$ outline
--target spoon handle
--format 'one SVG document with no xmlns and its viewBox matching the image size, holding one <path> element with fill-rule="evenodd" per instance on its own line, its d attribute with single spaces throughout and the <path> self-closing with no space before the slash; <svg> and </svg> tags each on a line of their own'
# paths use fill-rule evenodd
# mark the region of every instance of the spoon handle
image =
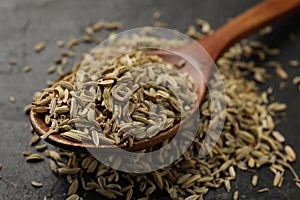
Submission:
<svg viewBox="0 0 300 200">
<path fill-rule="evenodd" d="M 252 34 L 256 32 L 268 24 L 281 17 L 300 7 L 300 0 L 266 0 L 253 7 L 246 11 L 242 14 L 235 18 L 231 20 L 226 24 L 221 27 L 212 34 L 199 42 L 206 50 L 215 61 L 225 50 L 226 50 L 232 45 L 237 42 L 243 38 Z"/>
</svg>

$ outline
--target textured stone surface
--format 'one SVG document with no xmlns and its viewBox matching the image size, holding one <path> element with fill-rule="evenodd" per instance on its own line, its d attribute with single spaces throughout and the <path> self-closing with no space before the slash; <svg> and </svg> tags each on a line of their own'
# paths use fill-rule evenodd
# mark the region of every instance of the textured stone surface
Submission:
<svg viewBox="0 0 300 200">
<path fill-rule="evenodd" d="M 225 23 L 227 18 L 235 15 L 258 2 L 258 0 L 245 1 L 233 0 L 220 1 L 216 0 L 193 1 L 189 0 L 146 1 L 132 0 L 127 1 L 119 0 L 112 1 L 106 0 L 102 1 L 92 0 L 67 0 L 63 1 L 45 0 L 1 0 L 0 5 L 0 122 L 0 162 L 4 166 L 0 173 L 2 177 L 0 181 L 0 200 L 19 199 L 42 199 L 46 196 L 50 199 L 62 199 L 66 198 L 67 185 L 65 181 L 51 173 L 47 160 L 38 164 L 29 164 L 25 162 L 21 153 L 25 150 L 30 150 L 28 143 L 30 139 L 29 124 L 28 117 L 23 114 L 23 106 L 30 103 L 33 92 L 46 87 L 45 80 L 50 79 L 55 80 L 56 75 L 47 76 L 46 69 L 52 64 L 52 60 L 59 55 L 55 44 L 57 40 L 68 40 L 71 35 L 78 36 L 82 34 L 86 25 L 94 23 L 99 19 L 110 20 L 122 20 L 125 29 L 139 27 L 153 23 L 152 14 L 156 9 L 163 13 L 161 20 L 170 24 L 170 27 L 183 31 L 198 18 L 204 18 L 212 23 L 214 29 Z M 276 77 L 266 85 L 275 87 L 275 98 L 288 104 L 287 114 L 279 128 L 286 137 L 286 142 L 295 148 L 296 152 L 300 152 L 299 120 L 300 106 L 299 108 L 300 96 L 296 86 L 291 85 L 291 78 L 300 72 L 300 68 L 294 69 L 287 67 L 289 59 L 300 59 L 300 41 L 291 41 L 288 36 L 290 32 L 296 32 L 300 38 L 299 15 L 277 25 L 273 34 L 269 37 L 262 37 L 264 41 L 272 46 L 282 48 L 282 54 L 275 58 L 282 62 L 291 76 L 287 82 L 287 87 L 285 91 L 279 91 L 278 86 L 280 81 Z M 257 188 L 270 187 L 270 192 L 258 195 L 255 188 L 251 187 L 251 178 L 254 172 L 240 173 L 236 181 L 232 183 L 233 191 L 239 189 L 240 199 L 298 199 L 300 194 L 294 183 L 291 174 L 287 172 L 282 189 L 272 187 L 273 176 L 265 167 L 258 171 L 259 181 Z M 233 193 L 227 194 L 223 188 L 208 194 L 205 199 L 230 199 Z M 48 43 L 46 49 L 39 54 L 34 53 L 33 44 L 39 40 L 44 40 Z M 46 184 L 43 188 L 37 189 L 33 188 L 30 183 L 33 180 Z M 34 69 L 28 73 L 23 73 L 22 68 L 26 65 L 31 65 Z M 15 59 L 18 63 L 15 67 L 7 64 L 10 59 Z M 12 94 L 17 99 L 14 104 L 10 103 L 9 98 Z M 80 47 L 78 52 L 87 51 L 91 46 Z M 300 168 L 299 162 L 293 165 L 296 169 Z M 88 196 L 85 199 L 96 199 L 96 197 Z M 160 194 L 156 199 L 162 199 Z M 101 36 L 106 36 L 105 31 Z"/>
</svg>

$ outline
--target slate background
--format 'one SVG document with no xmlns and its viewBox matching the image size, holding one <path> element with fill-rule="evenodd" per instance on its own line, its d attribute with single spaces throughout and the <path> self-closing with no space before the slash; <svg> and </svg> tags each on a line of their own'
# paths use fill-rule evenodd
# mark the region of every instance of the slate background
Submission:
<svg viewBox="0 0 300 200">
<path fill-rule="evenodd" d="M 121 0 L 110 1 L 106 0 L 101 1 L 93 0 L 67 0 L 63 1 L 53 0 L 0 0 L 0 7 L 0 137 L 0 163 L 4 166 L 0 173 L 2 177 L 0 181 L 0 200 L 21 199 L 41 199 L 45 196 L 49 199 L 61 200 L 66 198 L 67 185 L 63 178 L 58 178 L 50 171 L 48 160 L 37 164 L 26 164 L 21 153 L 25 150 L 32 150 L 28 144 L 31 137 L 28 117 L 23 114 L 23 107 L 30 102 L 34 91 L 40 90 L 46 86 L 46 79 L 56 80 L 57 75 L 47 75 L 46 69 L 51 65 L 54 58 L 58 57 L 59 52 L 55 44 L 57 40 L 68 40 L 71 35 L 80 36 L 84 31 L 84 27 L 101 19 L 108 20 L 122 20 L 125 29 L 139 27 L 153 23 L 152 15 L 157 9 L 163 13 L 161 21 L 169 23 L 171 28 L 176 28 L 183 32 L 198 18 L 203 18 L 209 21 L 214 29 L 226 22 L 227 18 L 232 17 L 258 2 L 258 0 L 204 0 L 200 1 L 184 0 L 146 1 L 132 0 L 125 1 Z M 292 41 L 288 37 L 292 31 L 300 38 L 300 31 L 299 26 L 300 14 L 276 24 L 274 33 L 267 37 L 257 37 L 274 47 L 282 48 L 282 54 L 274 59 L 283 63 L 290 76 L 284 91 L 278 89 L 279 80 L 276 76 L 261 88 L 274 86 L 274 96 L 279 100 L 288 104 L 286 116 L 278 127 L 286 137 L 286 143 L 294 147 L 296 152 L 300 153 L 299 118 L 300 108 L 299 104 L 300 96 L 296 86 L 291 84 L 291 80 L 296 74 L 300 75 L 300 68 L 293 69 L 287 66 L 289 59 L 300 59 L 300 40 Z M 251 188 L 251 178 L 255 172 L 238 172 L 238 179 L 232 183 L 232 191 L 239 190 L 241 199 L 276 199 L 280 200 L 299 199 L 300 191 L 295 185 L 288 171 L 282 188 L 272 188 L 273 175 L 265 167 L 258 171 L 259 181 L 257 188 Z M 210 191 L 205 199 L 231 199 L 233 192 L 228 194 L 223 188 L 216 191 Z M 33 52 L 33 43 L 39 40 L 44 40 L 48 43 L 46 49 L 39 54 Z M 40 189 L 33 188 L 30 183 L 33 180 L 42 182 L 46 185 Z M 262 194 L 257 194 L 256 189 L 270 186 L 270 191 Z M 26 65 L 33 65 L 33 72 L 23 73 L 22 67 Z M 78 53 L 87 51 L 91 46 L 86 45 L 78 49 Z M 15 67 L 7 64 L 10 59 L 16 59 L 18 63 Z M 16 103 L 9 103 L 10 94 L 16 97 Z M 300 172 L 300 164 L 298 160 L 293 166 Z M 86 199 L 102 199 L 97 196 L 86 196 Z M 163 199 L 162 194 L 152 198 Z M 105 37 L 107 33 L 103 32 L 102 36 Z"/>
</svg>

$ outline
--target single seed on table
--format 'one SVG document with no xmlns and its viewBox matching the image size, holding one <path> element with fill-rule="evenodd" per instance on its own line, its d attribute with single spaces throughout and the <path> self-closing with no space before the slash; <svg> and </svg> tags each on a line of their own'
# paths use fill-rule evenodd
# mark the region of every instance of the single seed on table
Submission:
<svg viewBox="0 0 300 200">
<path fill-rule="evenodd" d="M 158 19 L 161 17 L 161 12 L 159 11 L 155 11 L 153 14 L 153 18 L 157 20 Z"/>
<path fill-rule="evenodd" d="M 14 96 L 10 96 L 9 99 L 11 103 L 14 103 L 15 101 L 15 97 Z"/>
<path fill-rule="evenodd" d="M 44 160 L 42 156 L 38 154 L 32 154 L 26 157 L 26 162 L 34 162 L 43 161 Z"/>
<path fill-rule="evenodd" d="M 267 192 L 269 191 L 269 188 L 261 188 L 263 189 L 260 189 L 256 192 L 260 193 Z"/>
<path fill-rule="evenodd" d="M 32 146 L 36 144 L 36 143 L 40 141 L 40 139 L 39 134 L 38 136 L 35 132 L 32 138 L 29 143 L 30 146 Z"/>
<path fill-rule="evenodd" d="M 45 145 L 39 145 L 34 148 L 38 151 L 43 151 L 47 148 L 47 144 L 43 144 Z"/>
<path fill-rule="evenodd" d="M 294 85 L 299 84 L 300 82 L 300 76 L 295 76 L 297 77 L 294 77 L 292 81 Z"/>
<path fill-rule="evenodd" d="M 0 164 L 0 170 L 4 167 L 2 166 L 4 165 Z"/>
<path fill-rule="evenodd" d="M 286 110 L 287 106 L 285 103 L 274 102 L 274 103 L 269 104 L 268 106 L 268 110 L 276 112 L 278 112 Z"/>
<path fill-rule="evenodd" d="M 239 192 L 237 191 L 235 191 L 233 196 L 233 200 L 238 200 L 239 194 Z"/>
<path fill-rule="evenodd" d="M 24 66 L 23 68 L 23 72 L 30 72 L 32 69 L 32 67 L 30 66 Z"/>
<path fill-rule="evenodd" d="M 299 65 L 299 61 L 297 60 L 290 60 L 289 63 L 290 66 L 293 67 L 298 67 Z"/>
<path fill-rule="evenodd" d="M 284 90 L 286 87 L 286 82 L 280 82 L 279 84 L 279 88 L 280 90 Z"/>
<path fill-rule="evenodd" d="M 61 51 L 61 56 L 66 57 L 73 58 L 75 55 L 75 53 L 71 51 L 66 50 L 62 50 L 64 51 Z"/>
<path fill-rule="evenodd" d="M 275 66 L 275 73 L 277 74 L 280 79 L 284 80 L 288 79 L 288 74 L 281 66 L 277 66 L 276 68 Z"/>
<path fill-rule="evenodd" d="M 57 47 L 64 47 L 65 46 L 65 42 L 61 40 L 60 40 L 56 42 Z"/>
<path fill-rule="evenodd" d="M 45 186 L 43 184 L 35 181 L 32 181 L 31 184 L 32 186 L 37 187 L 39 188 Z"/>
<path fill-rule="evenodd" d="M 35 52 L 39 53 L 40 52 L 45 48 L 46 44 L 46 42 L 44 41 L 41 41 L 37 42 L 34 46 L 34 48 Z"/>
<path fill-rule="evenodd" d="M 22 156 L 27 156 L 31 155 L 31 152 L 29 151 L 25 151 L 21 153 L 24 155 Z"/>
<path fill-rule="evenodd" d="M 258 180 L 258 176 L 256 175 L 255 174 L 252 178 L 252 186 L 255 186 L 253 187 L 257 186 Z"/>
<path fill-rule="evenodd" d="M 17 65 L 17 61 L 15 60 L 10 60 L 8 63 L 13 66 Z"/>
<path fill-rule="evenodd" d="M 48 73 L 51 74 L 55 72 L 56 70 L 56 66 L 52 65 L 54 66 L 49 67 L 47 70 Z"/>
</svg>

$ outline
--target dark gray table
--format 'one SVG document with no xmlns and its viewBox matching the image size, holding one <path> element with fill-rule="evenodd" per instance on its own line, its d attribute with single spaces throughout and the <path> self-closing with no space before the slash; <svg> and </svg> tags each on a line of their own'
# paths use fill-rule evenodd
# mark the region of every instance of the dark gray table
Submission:
<svg viewBox="0 0 300 200">
<path fill-rule="evenodd" d="M 258 0 L 228 0 L 222 1 L 214 0 L 194 1 L 188 0 L 146 1 L 132 0 L 128 1 L 118 0 L 112 1 L 82 0 L 67 0 L 63 1 L 47 0 L 1 0 L 0 5 L 0 121 L 0 161 L 4 166 L 0 173 L 2 177 L 0 181 L 0 200 L 17 199 L 42 199 L 46 196 L 50 199 L 62 199 L 66 198 L 67 185 L 64 179 L 56 177 L 50 170 L 47 161 L 36 164 L 26 164 L 21 152 L 30 149 L 28 142 L 30 137 L 28 117 L 23 114 L 23 106 L 31 102 L 31 97 L 34 91 L 44 88 L 46 79 L 56 80 L 56 75 L 48 76 L 46 70 L 51 64 L 54 58 L 60 55 L 54 43 L 59 39 L 68 40 L 71 35 L 80 36 L 84 31 L 84 27 L 95 22 L 99 19 L 110 20 L 122 20 L 125 29 L 139 27 L 153 23 L 152 13 L 157 10 L 163 13 L 161 20 L 169 23 L 171 28 L 176 28 L 183 31 L 198 18 L 204 18 L 212 23 L 214 29 L 226 22 L 227 18 L 234 16 L 258 2 Z M 282 124 L 277 127 L 286 137 L 286 142 L 295 148 L 296 152 L 300 152 L 299 120 L 300 106 L 300 92 L 297 91 L 297 87 L 291 84 L 291 77 L 300 72 L 300 68 L 294 69 L 286 67 L 290 75 L 286 90 L 282 91 L 277 88 L 280 80 L 276 77 L 261 87 L 273 86 L 275 90 L 275 97 L 279 100 L 288 104 L 288 109 Z M 295 185 L 288 171 L 282 188 L 272 188 L 273 175 L 265 167 L 258 171 L 260 179 L 258 187 L 270 187 L 270 192 L 258 195 L 251 185 L 251 178 L 254 172 L 240 172 L 236 181 L 232 183 L 233 191 L 240 190 L 240 199 L 300 199 L 300 191 Z M 300 16 L 296 16 L 275 26 L 275 31 L 271 36 L 259 38 L 274 47 L 282 48 L 282 54 L 276 58 L 287 67 L 289 59 L 300 59 L 300 40 L 292 41 L 288 37 L 290 32 L 300 35 L 299 23 Z M 216 191 L 210 191 L 205 199 L 231 199 L 232 194 L 228 194 L 223 188 Z M 33 52 L 33 43 L 39 40 L 47 41 L 47 49 L 39 54 Z M 45 183 L 44 187 L 40 189 L 33 188 L 30 183 L 33 179 Z M 33 65 L 33 72 L 23 73 L 21 68 L 25 65 Z M 15 67 L 7 64 L 10 59 L 16 59 L 18 63 Z M 9 95 L 15 96 L 17 101 L 13 104 L 9 102 Z M 89 46 L 81 47 L 78 52 L 88 51 Z M 299 173 L 300 165 L 298 161 L 294 166 Z"/>
</svg>

